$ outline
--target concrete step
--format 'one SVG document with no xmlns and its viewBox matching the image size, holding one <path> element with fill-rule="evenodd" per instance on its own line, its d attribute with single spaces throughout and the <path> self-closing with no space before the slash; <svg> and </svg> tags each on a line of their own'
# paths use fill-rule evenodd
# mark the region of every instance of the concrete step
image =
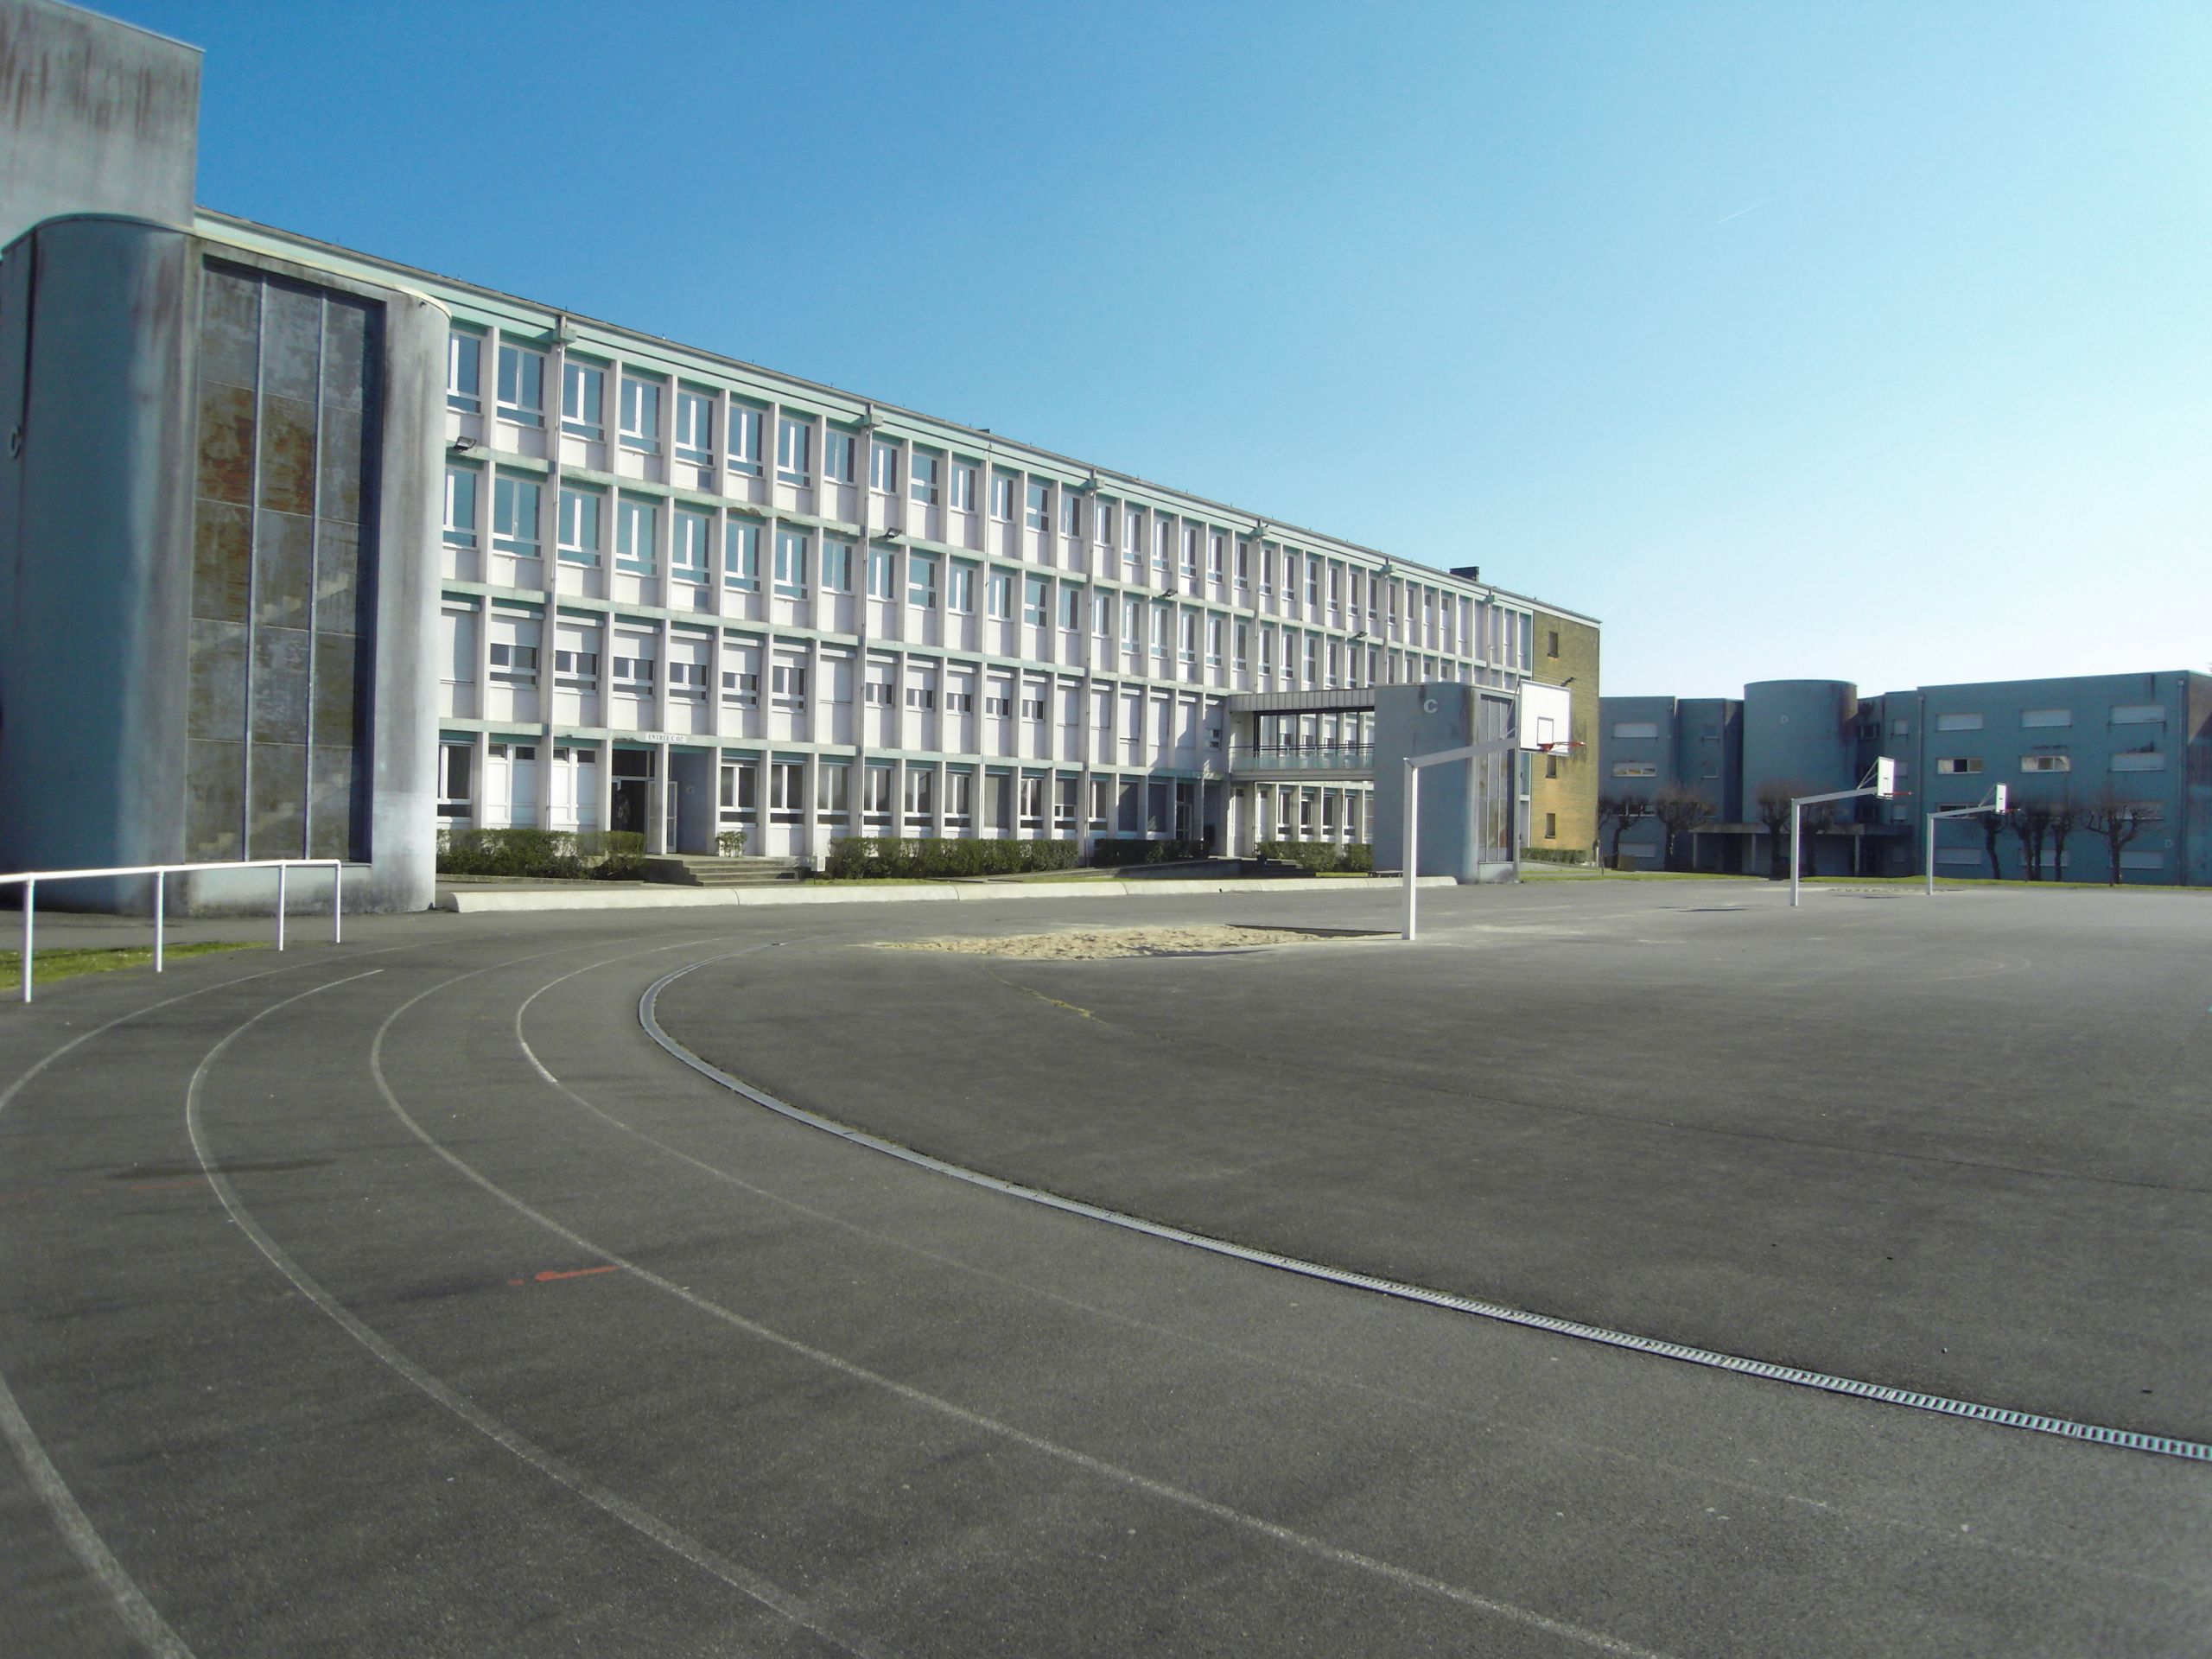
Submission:
<svg viewBox="0 0 2212 1659">
<path fill-rule="evenodd" d="M 678 885 L 725 887 L 802 880 L 810 867 L 807 860 L 793 857 L 748 856 L 731 858 L 690 855 L 650 855 L 645 861 L 644 874 L 647 880 Z"/>
</svg>

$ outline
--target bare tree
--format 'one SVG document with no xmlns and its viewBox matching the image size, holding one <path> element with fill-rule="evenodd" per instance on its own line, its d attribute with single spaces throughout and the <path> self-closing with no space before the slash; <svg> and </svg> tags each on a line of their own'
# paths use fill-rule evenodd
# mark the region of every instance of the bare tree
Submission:
<svg viewBox="0 0 2212 1659">
<path fill-rule="evenodd" d="M 2081 810 L 2071 796 L 2069 790 L 2063 792 L 2049 807 L 2048 832 L 2050 844 L 2053 879 L 2063 881 L 2065 878 L 2066 842 L 2069 837 L 2081 824 Z"/>
<path fill-rule="evenodd" d="M 1800 779 L 1784 779 L 1761 784 L 1754 798 L 1762 823 L 1769 832 L 1770 880 L 1786 880 L 1789 875 L 1789 832 L 1793 799 L 1815 791 Z M 1803 811 L 1800 819 L 1801 830 L 1815 833 L 1824 830 L 1833 822 L 1833 811 L 1826 804 Z"/>
<path fill-rule="evenodd" d="M 2052 810 L 2050 802 L 2025 798 L 2012 806 L 2005 817 L 2020 844 L 2026 880 L 2042 880 L 2044 854 L 2050 831 Z"/>
<path fill-rule="evenodd" d="M 1715 820 L 1718 806 L 1707 794 L 1680 784 L 1670 784 L 1661 789 L 1652 800 L 1651 810 L 1664 830 L 1663 867 L 1669 870 L 1678 869 L 1677 846 L 1679 837 Z"/>
<path fill-rule="evenodd" d="M 1607 866 L 1618 869 L 1620 865 L 1620 841 L 1623 831 L 1631 823 L 1652 817 L 1653 803 L 1649 797 L 1637 793 L 1623 792 L 1617 794 L 1601 794 L 1597 799 L 1597 812 L 1601 828 L 1611 824 L 1611 842 Z"/>
<path fill-rule="evenodd" d="M 2081 827 L 2105 840 L 2109 855 L 2109 885 L 2121 884 L 2124 851 L 2147 824 L 2157 820 L 2159 811 L 2155 804 L 2134 802 L 2122 798 L 2109 784 L 2081 809 Z"/>
</svg>

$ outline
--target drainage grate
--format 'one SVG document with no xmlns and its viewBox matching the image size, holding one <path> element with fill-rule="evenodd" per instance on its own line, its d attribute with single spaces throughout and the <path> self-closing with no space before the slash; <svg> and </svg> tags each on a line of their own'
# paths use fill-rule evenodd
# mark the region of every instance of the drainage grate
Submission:
<svg viewBox="0 0 2212 1659">
<path fill-rule="evenodd" d="M 670 1038 L 654 1017 L 658 995 L 673 981 L 726 957 L 716 957 L 674 971 L 650 984 L 640 998 L 638 1014 L 644 1030 L 659 1046 L 692 1070 L 761 1107 L 850 1142 L 993 1192 L 1213 1254 L 1430 1306 L 1707 1367 L 1920 1410 L 2103 1445 L 2211 1463 L 2212 1445 L 1983 1404 L 1802 1369 L 1610 1329 L 1318 1263 L 1222 1240 L 1037 1189 L 949 1162 L 785 1103 L 720 1070 Z"/>
</svg>

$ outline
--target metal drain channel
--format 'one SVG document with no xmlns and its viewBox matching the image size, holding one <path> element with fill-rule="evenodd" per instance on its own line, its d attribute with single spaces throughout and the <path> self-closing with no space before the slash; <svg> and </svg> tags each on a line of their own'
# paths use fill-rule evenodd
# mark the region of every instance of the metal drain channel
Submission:
<svg viewBox="0 0 2212 1659">
<path fill-rule="evenodd" d="M 1441 1309 L 1719 1370 L 1994 1425 L 2190 1460 L 2212 1463 L 2212 1444 L 2049 1416 L 1845 1377 L 1605 1328 L 1330 1266 L 1223 1240 L 1022 1185 L 939 1159 L 785 1102 L 721 1071 L 673 1039 L 658 1023 L 654 1008 L 660 991 L 678 978 L 725 958 L 715 957 L 669 973 L 648 986 L 638 1004 L 640 1025 L 654 1042 L 688 1067 L 736 1094 L 789 1119 L 919 1167 L 1014 1198 L 1216 1255 Z"/>
</svg>

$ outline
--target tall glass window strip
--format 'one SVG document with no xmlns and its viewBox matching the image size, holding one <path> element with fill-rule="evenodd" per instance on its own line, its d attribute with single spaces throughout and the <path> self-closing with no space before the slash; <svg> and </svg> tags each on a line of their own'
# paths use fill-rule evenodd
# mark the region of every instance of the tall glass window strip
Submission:
<svg viewBox="0 0 2212 1659">
<path fill-rule="evenodd" d="M 625 375 L 621 382 L 620 438 L 620 447 L 639 453 L 656 454 L 659 453 L 661 385 Z"/>
<path fill-rule="evenodd" d="M 658 511 L 654 504 L 626 496 L 618 499 L 616 518 L 616 569 L 622 573 L 649 575 L 654 573 Z"/>
<path fill-rule="evenodd" d="M 776 539 L 774 581 L 776 596 L 789 599 L 804 599 L 807 593 L 807 536 L 804 531 L 779 527 Z"/>
<path fill-rule="evenodd" d="M 603 401 L 605 374 L 600 368 L 572 361 L 564 365 L 563 394 L 563 432 L 594 442 L 604 438 Z"/>
<path fill-rule="evenodd" d="M 494 493 L 493 537 L 495 551 L 519 557 L 537 558 L 540 554 L 539 526 L 542 486 L 537 480 L 501 474 L 496 478 Z"/>
<path fill-rule="evenodd" d="M 478 540 L 478 499 L 479 474 L 474 467 L 448 467 L 445 475 L 443 542 L 448 546 L 459 549 L 474 549 Z"/>
<path fill-rule="evenodd" d="M 810 419 L 789 414 L 779 416 L 778 442 L 778 480 L 788 485 L 804 486 L 810 482 L 813 428 Z"/>
<path fill-rule="evenodd" d="M 730 471 L 740 475 L 757 478 L 761 472 L 761 410 L 734 403 L 730 413 Z"/>
<path fill-rule="evenodd" d="M 481 412 L 480 385 L 482 342 L 476 335 L 456 330 L 449 334 L 448 345 L 448 407 L 456 411 L 473 414 Z"/>
<path fill-rule="evenodd" d="M 710 395 L 679 388 L 677 397 L 674 447 L 677 459 L 698 466 L 712 465 L 714 458 L 714 419 L 715 398 Z"/>
<path fill-rule="evenodd" d="M 559 556 L 562 562 L 588 566 L 598 566 L 601 558 L 603 499 L 597 492 L 563 486 L 561 491 L 559 505 Z"/>
<path fill-rule="evenodd" d="M 674 509 L 672 526 L 671 575 L 673 580 L 703 584 L 708 579 L 713 518 L 709 512 L 679 506 Z"/>
<path fill-rule="evenodd" d="M 724 537 L 724 587 L 746 593 L 758 590 L 760 526 L 756 523 L 733 516 L 726 524 Z"/>
</svg>

